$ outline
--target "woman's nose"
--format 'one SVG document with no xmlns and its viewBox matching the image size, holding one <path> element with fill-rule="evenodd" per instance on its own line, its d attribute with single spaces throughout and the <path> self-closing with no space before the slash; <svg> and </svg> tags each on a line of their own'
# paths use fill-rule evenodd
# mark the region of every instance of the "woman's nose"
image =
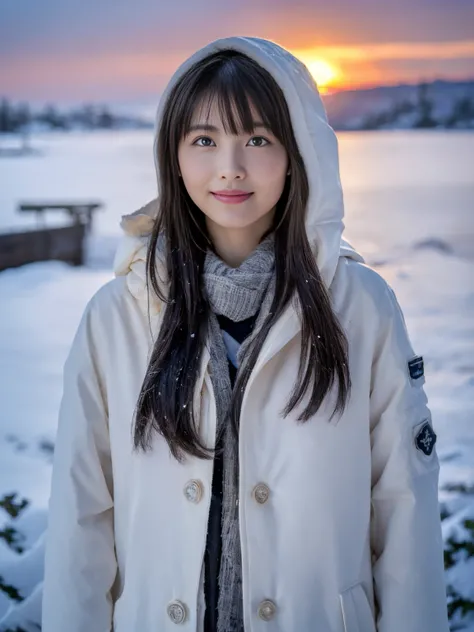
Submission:
<svg viewBox="0 0 474 632">
<path fill-rule="evenodd" d="M 246 174 L 245 166 L 240 151 L 233 149 L 228 149 L 230 150 L 223 151 L 218 158 L 218 174 L 220 179 L 231 180 L 244 178 Z"/>
</svg>

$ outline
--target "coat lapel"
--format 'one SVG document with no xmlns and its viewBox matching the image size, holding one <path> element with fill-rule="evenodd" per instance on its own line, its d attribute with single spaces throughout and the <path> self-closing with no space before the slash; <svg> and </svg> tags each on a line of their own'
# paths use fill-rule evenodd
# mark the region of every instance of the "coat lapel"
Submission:
<svg viewBox="0 0 474 632">
<path fill-rule="evenodd" d="M 279 319 L 274 325 L 270 331 L 262 347 L 246 388 L 242 408 L 243 408 L 249 391 L 261 370 L 277 353 L 301 331 L 301 322 L 292 300 Z"/>
</svg>

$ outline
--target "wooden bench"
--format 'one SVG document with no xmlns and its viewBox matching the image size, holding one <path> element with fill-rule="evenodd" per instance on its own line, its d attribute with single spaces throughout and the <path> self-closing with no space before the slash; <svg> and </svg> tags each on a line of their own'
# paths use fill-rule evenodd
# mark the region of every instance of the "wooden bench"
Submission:
<svg viewBox="0 0 474 632">
<path fill-rule="evenodd" d="M 96 210 L 102 207 L 102 203 L 95 201 L 91 202 L 67 202 L 63 203 L 55 202 L 27 203 L 23 202 L 18 205 L 18 211 L 22 213 L 25 212 L 36 212 L 39 225 L 44 226 L 44 214 L 49 211 L 64 211 L 71 217 L 74 225 L 83 224 L 86 226 L 87 232 L 91 232 L 93 214 Z"/>
<path fill-rule="evenodd" d="M 93 214 L 97 209 L 102 207 L 101 202 L 61 202 L 24 203 L 18 204 L 18 212 L 36 212 L 39 226 L 36 230 L 22 231 L 0 234 L 0 271 L 30 263 L 41 261 L 58 260 L 66 262 L 76 266 L 83 265 L 84 259 L 84 243 L 86 235 L 91 231 Z M 71 224 L 62 227 L 50 228 L 45 227 L 45 215 L 46 211 L 62 211 L 67 213 L 72 220 Z"/>
</svg>

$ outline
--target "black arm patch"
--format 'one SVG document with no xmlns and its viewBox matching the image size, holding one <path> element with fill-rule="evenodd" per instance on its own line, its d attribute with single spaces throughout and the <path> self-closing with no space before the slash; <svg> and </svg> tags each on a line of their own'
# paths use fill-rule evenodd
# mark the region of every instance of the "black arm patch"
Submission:
<svg viewBox="0 0 474 632">
<path fill-rule="evenodd" d="M 424 376 L 424 361 L 422 356 L 417 356 L 408 362 L 408 366 L 411 379 L 414 380 L 418 379 Z"/>
<path fill-rule="evenodd" d="M 415 437 L 415 442 L 416 448 L 422 452 L 427 456 L 429 456 L 432 454 L 437 438 L 437 437 L 429 422 L 427 421 L 422 424 Z"/>
</svg>

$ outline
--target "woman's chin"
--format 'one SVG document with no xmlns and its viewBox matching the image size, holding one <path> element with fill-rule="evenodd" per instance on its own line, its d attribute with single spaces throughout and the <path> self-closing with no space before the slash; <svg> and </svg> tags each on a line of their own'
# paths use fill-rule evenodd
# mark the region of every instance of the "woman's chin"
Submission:
<svg viewBox="0 0 474 632">
<path fill-rule="evenodd" d="M 254 226 L 256 229 L 260 228 L 270 220 L 270 217 L 266 219 L 267 214 L 261 215 L 255 215 L 239 212 L 232 212 L 230 213 L 226 212 L 224 213 L 219 213 L 218 217 L 214 214 L 210 215 L 206 215 L 206 220 L 208 224 L 222 230 L 239 230 L 248 229 Z"/>
</svg>

